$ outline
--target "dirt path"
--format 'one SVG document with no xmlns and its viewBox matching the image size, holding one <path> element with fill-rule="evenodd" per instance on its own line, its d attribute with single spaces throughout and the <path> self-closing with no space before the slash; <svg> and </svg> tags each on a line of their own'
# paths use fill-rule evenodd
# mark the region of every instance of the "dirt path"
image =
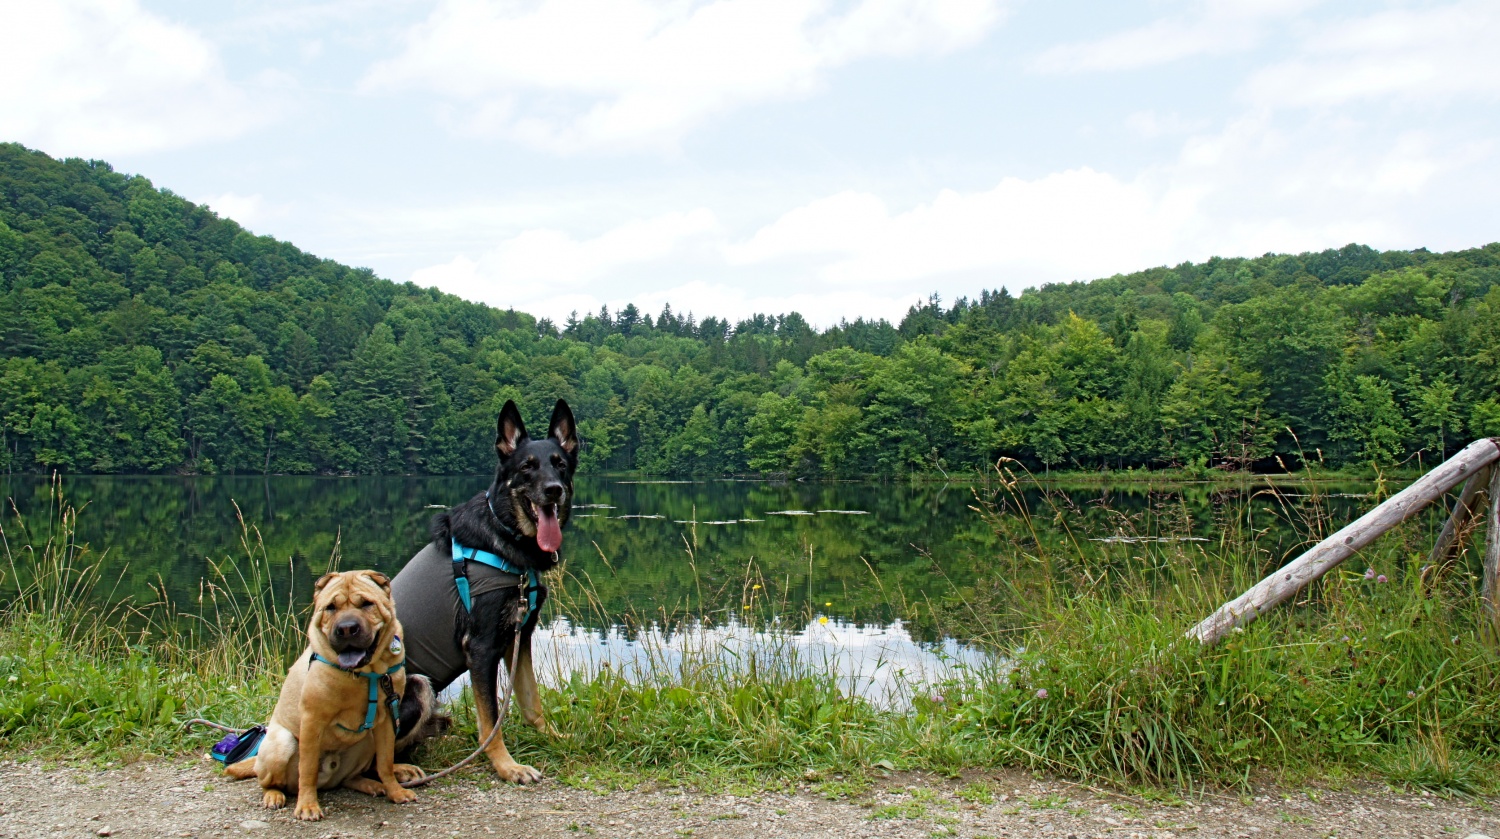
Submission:
<svg viewBox="0 0 1500 839">
<path fill-rule="evenodd" d="M 35 762 L 0 762 L 0 837 L 298 837 L 302 839 L 337 837 L 557 836 L 774 837 L 1077 837 L 1195 837 L 1433 837 L 1500 836 L 1500 816 L 1488 801 L 1462 802 L 1416 793 L 1289 790 L 1252 799 L 1217 795 L 1174 806 L 1054 781 L 1038 781 L 1020 772 L 979 775 L 960 781 L 902 772 L 854 801 L 829 801 L 813 792 L 712 795 L 680 790 L 593 792 L 546 781 L 532 789 L 503 786 L 475 776 L 420 791 L 418 802 L 400 807 L 343 790 L 322 796 L 326 820 L 299 824 L 287 810 L 263 811 L 254 782 L 229 783 L 214 764 L 181 759 L 146 761 L 115 770 L 45 767 Z M 983 803 L 981 787 L 987 787 L 994 800 Z"/>
</svg>

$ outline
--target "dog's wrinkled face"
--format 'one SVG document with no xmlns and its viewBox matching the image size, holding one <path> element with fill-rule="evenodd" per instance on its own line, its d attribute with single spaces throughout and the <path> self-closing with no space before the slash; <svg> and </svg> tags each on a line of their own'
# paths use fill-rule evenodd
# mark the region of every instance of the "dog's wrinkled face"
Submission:
<svg viewBox="0 0 1500 839">
<path fill-rule="evenodd" d="M 498 421 L 496 447 L 500 460 L 495 485 L 508 495 L 518 528 L 524 535 L 534 537 L 541 550 L 551 552 L 559 551 L 562 541 L 561 528 L 568 520 L 571 508 L 572 480 L 577 464 L 579 444 L 573 416 L 565 401 L 559 400 L 554 409 L 547 436 L 538 440 L 529 439 L 514 402 L 506 402 Z"/>
<path fill-rule="evenodd" d="M 325 574 L 316 585 L 313 616 L 309 628 L 309 637 L 316 649 L 319 645 L 319 637 L 332 651 L 337 665 L 345 669 L 355 669 L 368 664 L 378 651 L 377 647 L 387 626 L 394 621 L 394 606 L 390 594 L 390 579 L 378 572 L 363 570 Z"/>
</svg>

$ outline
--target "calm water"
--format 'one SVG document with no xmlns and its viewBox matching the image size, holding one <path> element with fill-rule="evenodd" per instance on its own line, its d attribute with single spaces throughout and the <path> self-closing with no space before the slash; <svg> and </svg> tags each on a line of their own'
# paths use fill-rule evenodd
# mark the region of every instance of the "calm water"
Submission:
<svg viewBox="0 0 1500 839">
<path fill-rule="evenodd" d="M 1008 554 L 1034 552 L 1038 544 L 1083 561 L 1125 561 L 1143 555 L 1190 557 L 1200 546 L 1253 533 L 1267 567 L 1295 551 L 1322 519 L 1340 526 L 1372 504 L 1361 487 L 1324 488 L 1315 502 L 1294 488 L 1277 495 L 1260 486 L 1242 489 L 1202 486 L 1098 488 L 1023 494 L 1030 520 L 999 489 L 953 484 L 772 483 L 735 481 L 665 482 L 580 477 L 572 522 L 563 539 L 564 576 L 549 603 L 539 644 L 539 675 L 553 683 L 575 670 L 635 661 L 648 646 L 661 664 L 711 648 L 732 651 L 768 645 L 795 651 L 798 660 L 834 669 L 860 694 L 889 692 L 892 685 L 930 682 L 983 658 L 961 638 L 940 638 L 920 620 L 903 623 L 908 607 L 971 583 Z M 115 597 L 150 603 L 159 583 L 179 606 L 192 609 L 213 562 L 227 568 L 246 561 L 240 521 L 264 544 L 276 591 L 303 598 L 336 555 L 339 568 L 371 567 L 392 574 L 424 545 L 433 505 L 448 506 L 483 488 L 485 478 L 141 477 L 73 477 L 63 481 L 66 498 L 78 509 L 79 540 L 103 559 Z M 46 479 L 16 475 L 0 479 L 0 491 L 34 527 L 46 519 L 51 491 Z M 4 530 L 12 546 L 22 541 L 9 509 Z M 974 509 L 988 504 L 1000 515 L 986 519 Z"/>
</svg>

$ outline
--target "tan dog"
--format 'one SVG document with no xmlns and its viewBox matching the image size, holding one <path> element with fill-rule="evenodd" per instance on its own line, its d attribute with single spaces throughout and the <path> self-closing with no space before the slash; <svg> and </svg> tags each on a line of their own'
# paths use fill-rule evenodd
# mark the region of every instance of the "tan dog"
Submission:
<svg viewBox="0 0 1500 839">
<path fill-rule="evenodd" d="M 237 778 L 258 777 L 263 791 L 263 807 L 285 807 L 287 791 L 297 792 L 296 817 L 307 821 L 323 818 L 316 791 L 341 786 L 401 803 L 415 800 L 415 794 L 397 782 L 422 776 L 418 767 L 394 764 L 395 726 L 387 702 L 405 692 L 404 651 L 387 576 L 368 570 L 326 574 L 316 582 L 313 615 L 307 630 L 309 646 L 290 668 L 257 756 L 227 767 L 228 774 Z M 373 761 L 379 782 L 363 777 Z M 370 700 L 371 683 L 376 684 L 374 708 Z"/>
</svg>

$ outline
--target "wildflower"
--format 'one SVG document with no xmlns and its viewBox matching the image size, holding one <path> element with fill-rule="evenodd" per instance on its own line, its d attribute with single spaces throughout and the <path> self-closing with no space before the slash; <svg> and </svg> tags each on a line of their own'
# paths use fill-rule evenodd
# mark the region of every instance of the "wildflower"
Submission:
<svg viewBox="0 0 1500 839">
<path fill-rule="evenodd" d="M 945 701 L 945 697 L 941 693 L 937 693 L 932 696 L 932 701 L 936 704 L 943 704 Z"/>
<path fill-rule="evenodd" d="M 759 584 L 755 584 L 752 586 L 752 590 L 758 590 L 762 588 L 763 587 Z"/>
<path fill-rule="evenodd" d="M 1045 688 L 1037 689 L 1036 698 L 1044 700 L 1048 698 L 1048 692 Z"/>
<path fill-rule="evenodd" d="M 829 619 L 825 616 L 819 616 L 819 624 L 827 624 Z"/>
<path fill-rule="evenodd" d="M 832 605 L 831 601 L 827 602 L 825 602 L 825 607 L 831 607 Z"/>
<path fill-rule="evenodd" d="M 1377 583 L 1383 584 L 1388 582 L 1386 575 L 1380 574 L 1376 579 Z"/>
<path fill-rule="evenodd" d="M 1376 573 L 1374 569 L 1368 566 L 1364 574 L 1364 579 L 1368 580 L 1372 580 L 1376 578 Z"/>
<path fill-rule="evenodd" d="M 1416 695 L 1415 691 L 1408 690 L 1407 695 L 1409 699 L 1415 699 Z"/>
<path fill-rule="evenodd" d="M 1347 643 L 1351 640 L 1349 636 L 1345 635 L 1342 639 L 1342 642 Z"/>
</svg>

